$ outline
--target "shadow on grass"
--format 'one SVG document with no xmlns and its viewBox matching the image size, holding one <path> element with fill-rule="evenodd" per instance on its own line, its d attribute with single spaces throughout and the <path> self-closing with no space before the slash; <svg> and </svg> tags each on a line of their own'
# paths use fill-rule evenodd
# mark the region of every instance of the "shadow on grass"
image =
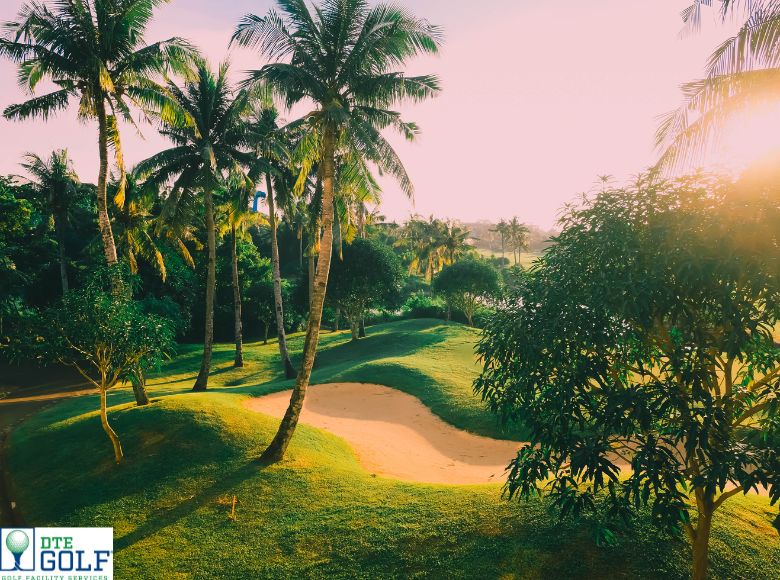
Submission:
<svg viewBox="0 0 780 580">
<path fill-rule="evenodd" d="M 24 501 L 24 496 L 32 491 L 23 486 L 17 490 L 22 504 L 33 509 L 23 515 L 32 523 L 36 523 L 41 512 L 47 514 L 47 521 L 68 521 L 90 506 L 119 501 L 127 496 L 129 489 L 150 499 L 172 487 L 184 491 L 195 481 L 213 477 L 221 480 L 227 467 L 242 461 L 249 454 L 259 454 L 261 442 L 234 438 L 228 425 L 224 428 L 219 406 L 183 406 L 172 399 L 158 401 L 143 408 L 127 407 L 116 410 L 109 415 L 112 426 L 120 436 L 125 453 L 125 463 L 120 466 L 114 464 L 110 443 L 103 433 L 96 410 L 85 398 L 78 401 L 70 401 L 41 412 L 32 420 L 24 423 L 14 432 L 9 464 L 12 473 L 25 472 L 25 481 L 35 481 L 34 487 L 48 489 L 45 497 L 37 496 L 37 501 Z M 68 464 L 78 462 L 78 494 L 69 493 L 66 488 L 58 484 L 60 475 L 51 466 Z M 47 449 L 47 453 L 33 456 L 16 452 L 20 448 Z M 83 412 L 95 412 L 84 418 Z"/>
<path fill-rule="evenodd" d="M 219 499 L 247 479 L 256 475 L 263 467 L 257 462 L 250 462 L 227 474 L 223 473 L 218 481 L 208 488 L 170 509 L 152 517 L 142 525 L 131 532 L 117 539 L 114 545 L 117 552 L 126 549 L 169 526 L 177 524 L 180 520 L 188 516 L 202 507 L 213 504 Z"/>
</svg>

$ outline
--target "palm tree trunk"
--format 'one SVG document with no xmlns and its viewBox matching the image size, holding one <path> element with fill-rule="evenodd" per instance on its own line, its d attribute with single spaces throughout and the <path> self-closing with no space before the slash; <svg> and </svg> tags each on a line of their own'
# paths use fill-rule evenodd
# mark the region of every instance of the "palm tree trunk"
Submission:
<svg viewBox="0 0 780 580">
<path fill-rule="evenodd" d="M 214 311 L 216 252 L 216 237 L 214 215 L 213 199 L 211 190 L 207 189 L 204 196 L 205 206 L 208 250 L 208 261 L 206 291 L 205 321 L 204 347 L 201 368 L 192 391 L 203 391 L 207 389 L 213 346 L 214 320 Z"/>
<path fill-rule="evenodd" d="M 358 212 L 358 233 L 360 238 L 366 238 L 365 227 L 365 205 L 360 201 Z"/>
<path fill-rule="evenodd" d="M 109 424 L 107 417 L 107 390 L 105 382 L 101 382 L 100 391 L 100 416 L 101 424 L 104 430 L 112 444 L 116 463 L 119 464 L 123 461 L 123 452 L 120 441 L 116 433 Z"/>
<path fill-rule="evenodd" d="M 263 463 L 272 463 L 280 461 L 284 456 L 298 422 L 311 376 L 317 348 L 332 254 L 333 239 L 335 142 L 336 142 L 335 128 L 326 126 L 323 137 L 322 178 L 323 187 L 322 210 L 322 227 L 323 231 L 316 273 L 314 290 L 311 302 L 306 336 L 304 345 L 302 365 L 295 384 L 288 407 L 275 437 L 261 457 Z"/>
<path fill-rule="evenodd" d="M 64 222 L 64 216 L 59 216 L 55 214 L 54 219 L 55 230 L 58 244 L 59 263 L 62 291 L 63 295 L 67 294 L 69 287 L 69 283 L 67 269 L 67 263 L 65 247 Z"/>
<path fill-rule="evenodd" d="M 315 262 L 313 250 L 313 243 L 309 250 L 308 261 L 308 280 L 309 300 L 310 305 L 315 291 L 315 277 L 316 275 Z"/>
<path fill-rule="evenodd" d="M 100 232 L 106 261 L 109 266 L 117 263 L 117 253 L 108 212 L 107 195 L 108 163 L 108 122 L 105 107 L 105 103 L 102 98 L 97 97 L 97 112 L 99 128 L 99 139 L 100 163 L 97 187 L 97 200 Z"/>
<path fill-rule="evenodd" d="M 242 328 L 242 307 L 239 280 L 237 246 L 237 237 L 235 223 L 231 227 L 231 247 L 232 269 L 232 277 L 234 308 L 234 324 L 235 352 L 234 367 L 243 367 Z"/>
<path fill-rule="evenodd" d="M 278 341 L 280 355 L 285 371 L 285 375 L 288 380 L 296 376 L 295 370 L 290 360 L 286 341 L 281 284 L 280 263 L 275 210 L 275 202 L 272 182 L 270 175 L 266 174 L 266 179 L 269 213 L 269 221 L 271 229 L 271 238 L 273 281 L 273 285 Z"/>
<path fill-rule="evenodd" d="M 303 232 L 301 227 L 299 225 L 298 230 L 299 252 L 299 269 L 302 269 L 303 265 Z"/>
<path fill-rule="evenodd" d="M 363 315 L 361 315 L 359 322 L 359 330 L 358 334 L 359 338 L 366 338 L 365 321 Z"/>
<path fill-rule="evenodd" d="M 339 260 L 343 260 L 343 244 L 341 227 L 340 218 L 334 218 L 334 222 L 333 229 L 334 227 L 335 244 L 338 249 Z"/>
<path fill-rule="evenodd" d="M 341 313 L 340 307 L 336 306 L 335 310 L 334 321 L 334 332 L 338 332 L 339 328 Z"/>
</svg>

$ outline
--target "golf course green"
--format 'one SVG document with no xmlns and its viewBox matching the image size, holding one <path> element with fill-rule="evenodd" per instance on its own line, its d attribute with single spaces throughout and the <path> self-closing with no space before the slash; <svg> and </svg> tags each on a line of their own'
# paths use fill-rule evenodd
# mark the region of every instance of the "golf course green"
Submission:
<svg viewBox="0 0 780 580">
<path fill-rule="evenodd" d="M 277 430 L 278 420 L 245 408 L 246 398 L 291 388 L 279 372 L 277 344 L 246 344 L 244 369 L 232 368 L 232 345 L 218 345 L 209 393 L 189 393 L 200 350 L 186 346 L 148 382 L 153 404 L 136 408 L 129 387 L 116 390 L 109 396 L 109 417 L 124 446 L 126 462 L 117 467 L 99 423 L 97 395 L 72 398 L 39 412 L 12 432 L 7 450 L 13 495 L 24 521 L 31 525 L 114 526 L 116 578 L 398 577 L 499 578 L 687 578 L 690 565 L 685 539 L 660 533 L 646 512 L 620 533 L 614 546 L 596 546 L 591 522 L 559 521 L 544 501 L 516 502 L 503 499 L 501 485 L 441 485 L 409 483 L 372 475 L 361 467 L 352 448 L 341 438 L 305 424 L 298 428 L 285 461 L 262 468 L 255 460 Z M 312 383 L 363 382 L 389 386 L 413 395 L 448 424 L 492 438 L 523 440 L 523 426 L 502 428 L 472 392 L 472 382 L 479 369 L 472 353 L 478 331 L 433 320 L 410 320 L 371 327 L 367 340 L 350 342 L 348 333 L 324 333 Z M 772 511 L 766 498 L 750 496 L 730 500 L 716 516 L 711 549 L 713 578 L 770 578 L 780 567 L 780 544 L 771 525 Z M 296 358 L 302 346 L 302 336 L 293 336 L 290 342 Z"/>
</svg>

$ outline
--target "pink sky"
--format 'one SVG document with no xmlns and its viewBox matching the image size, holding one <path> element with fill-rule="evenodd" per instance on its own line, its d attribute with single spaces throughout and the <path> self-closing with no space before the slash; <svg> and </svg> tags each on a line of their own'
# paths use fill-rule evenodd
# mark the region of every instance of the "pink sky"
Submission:
<svg viewBox="0 0 780 580">
<path fill-rule="evenodd" d="M 726 32 L 713 23 L 699 36 L 680 39 L 680 11 L 690 0 L 619 0 L 546 2 L 519 0 L 400 0 L 418 15 L 444 27 L 447 41 L 441 56 L 411 63 L 410 72 L 440 74 L 445 92 L 436 100 L 403 109 L 406 117 L 419 123 L 424 133 L 415 145 L 394 140 L 416 186 L 415 205 L 410 204 L 393 184 L 385 181 L 383 211 L 390 219 L 403 219 L 413 212 L 466 221 L 516 216 L 526 222 L 551 227 L 561 206 L 591 187 L 599 173 L 627 178 L 655 161 L 652 140 L 657 115 L 678 105 L 680 83 L 700 76 L 707 55 Z M 160 10 L 148 34 L 149 42 L 175 35 L 189 38 L 215 63 L 227 57 L 227 43 L 237 20 L 248 11 L 263 15 L 272 3 L 268 0 L 176 0 Z M 48 122 L 11 123 L 0 119 L 0 174 L 19 172 L 18 162 L 24 151 L 46 154 L 55 148 L 68 148 L 83 181 L 97 178 L 97 128 L 78 124 L 73 113 L 63 113 Z M 124 130 L 127 163 L 133 164 L 166 145 L 151 126 L 144 126 L 142 139 L 130 127 Z M 13 64 L 0 60 L 0 108 L 25 98 L 16 84 Z M 254 53 L 234 49 L 230 57 L 236 72 L 262 64 Z M 743 122 L 735 129 L 736 143 L 766 128 L 764 121 L 752 128 Z M 23 2 L 4 0 L 0 5 L 0 21 L 13 18 Z M 718 159 L 728 161 L 735 156 L 727 146 Z"/>
</svg>

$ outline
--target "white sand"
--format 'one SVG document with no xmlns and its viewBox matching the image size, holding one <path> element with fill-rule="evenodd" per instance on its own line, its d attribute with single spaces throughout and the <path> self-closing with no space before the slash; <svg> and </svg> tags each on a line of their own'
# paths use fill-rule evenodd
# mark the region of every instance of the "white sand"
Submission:
<svg viewBox="0 0 780 580">
<path fill-rule="evenodd" d="M 474 484 L 505 481 L 505 469 L 522 443 L 494 439 L 475 435 L 451 426 L 435 415 L 415 397 L 388 387 L 370 384 L 338 383 L 312 386 L 307 393 L 300 421 L 328 431 L 346 440 L 354 449 L 363 467 L 375 475 L 416 482 L 460 484 Z M 290 390 L 247 400 L 247 407 L 255 411 L 282 418 L 289 402 Z"/>
</svg>

